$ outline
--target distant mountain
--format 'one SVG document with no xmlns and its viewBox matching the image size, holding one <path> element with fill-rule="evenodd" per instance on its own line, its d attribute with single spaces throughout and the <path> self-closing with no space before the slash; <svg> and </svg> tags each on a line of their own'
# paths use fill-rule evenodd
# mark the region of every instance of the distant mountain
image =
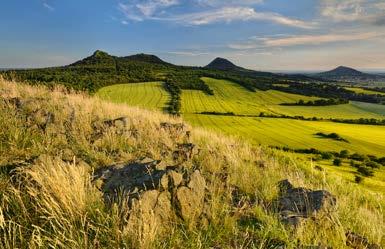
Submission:
<svg viewBox="0 0 385 249">
<path fill-rule="evenodd" d="M 246 69 L 236 66 L 235 64 L 228 60 L 223 58 L 217 57 L 219 58 L 216 58 L 210 63 L 206 66 L 204 67 L 208 69 L 219 70 L 246 70 Z"/>
<path fill-rule="evenodd" d="M 344 81 L 349 82 L 371 81 L 380 81 L 385 80 L 385 77 L 380 75 L 364 73 L 355 69 L 343 66 L 340 66 L 332 70 L 316 74 L 315 76 L 325 79 L 330 80 Z"/>
<path fill-rule="evenodd" d="M 321 79 L 300 74 L 277 74 L 269 72 L 258 71 L 244 68 L 236 65 L 227 59 L 218 57 L 214 59 L 211 63 L 204 67 L 206 69 L 226 71 L 228 71 L 232 73 L 241 74 L 250 77 L 260 77 L 281 79 L 283 78 L 291 80 L 304 81 L 322 81 L 322 79 Z"/>
<path fill-rule="evenodd" d="M 136 61 L 151 63 L 160 64 L 169 65 L 173 65 L 169 63 L 162 60 L 158 57 L 154 55 L 146 54 L 140 53 L 142 54 L 138 54 L 124 57 L 121 58 Z"/>
</svg>

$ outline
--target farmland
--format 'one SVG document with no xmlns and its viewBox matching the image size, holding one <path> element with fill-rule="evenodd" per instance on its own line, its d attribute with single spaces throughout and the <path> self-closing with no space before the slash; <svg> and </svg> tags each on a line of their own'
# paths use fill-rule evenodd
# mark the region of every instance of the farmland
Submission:
<svg viewBox="0 0 385 249">
<path fill-rule="evenodd" d="M 352 152 L 367 154 L 383 155 L 385 150 L 385 136 L 381 135 L 385 133 L 385 126 L 379 126 L 343 124 L 329 122 L 323 122 L 268 118 L 235 117 L 229 116 L 199 115 L 195 114 L 187 114 L 183 117 L 193 125 L 203 127 L 215 131 L 231 135 L 245 138 L 256 144 L 279 146 L 285 146 L 296 149 L 307 148 L 314 148 L 324 151 L 340 151 L 346 149 Z M 329 139 L 319 138 L 315 134 L 319 132 L 329 133 L 336 132 L 350 142 L 333 141 Z"/>
<path fill-rule="evenodd" d="M 371 95 L 379 94 L 380 95 L 384 95 L 385 97 L 385 93 L 376 91 L 374 90 L 369 90 L 357 87 L 348 87 L 350 88 L 345 88 L 352 91 L 353 91 L 357 93 L 361 93 Z"/>
<path fill-rule="evenodd" d="M 164 89 L 161 82 L 150 82 L 146 83 L 122 84 L 114 85 L 102 88 L 98 91 L 96 95 L 103 99 L 116 103 L 125 103 L 131 106 L 135 106 L 149 109 L 163 111 L 166 105 L 169 98 L 169 95 Z"/>
<path fill-rule="evenodd" d="M 297 116 L 327 118 L 344 118 L 348 119 L 371 118 L 385 118 L 378 110 L 371 110 L 374 108 L 363 108 L 353 104 L 349 104 L 329 106 L 282 106 L 281 103 L 295 103 L 301 99 L 306 101 L 318 99 L 317 98 L 300 95 L 281 92 L 273 90 L 251 92 L 232 82 L 207 78 L 202 78 L 206 83 L 214 92 L 214 96 L 209 96 L 201 91 L 193 90 L 184 90 L 182 94 L 182 113 L 187 114 L 206 112 L 232 112 L 239 115 L 257 115 L 261 112 L 273 114 L 283 114 L 291 116 Z"/>
<path fill-rule="evenodd" d="M 252 92 L 233 82 L 208 78 L 202 78 L 214 92 L 213 96 L 197 90 L 183 90 L 181 95 L 182 113 L 184 119 L 193 125 L 226 134 L 245 138 L 255 144 L 274 146 L 287 147 L 296 149 L 313 148 L 323 151 L 340 151 L 346 149 L 350 151 L 366 154 L 383 155 L 385 148 L 385 126 L 379 126 L 344 124 L 322 121 L 308 121 L 276 118 L 240 117 L 236 115 L 259 116 L 261 112 L 268 114 L 326 118 L 344 118 L 349 119 L 370 118 L 385 119 L 385 106 L 359 102 L 352 102 L 348 104 L 328 106 L 282 106 L 281 103 L 294 103 L 300 100 L 314 100 L 318 98 L 280 92 L 273 90 Z M 160 82 L 142 83 L 116 85 L 103 88 L 96 94 L 101 98 L 115 102 L 153 109 L 164 110 L 169 97 Z M 336 132 L 349 142 L 336 141 L 315 136 L 317 132 L 330 133 Z M 231 116 L 201 114 L 209 112 L 221 114 L 232 112 Z"/>
</svg>

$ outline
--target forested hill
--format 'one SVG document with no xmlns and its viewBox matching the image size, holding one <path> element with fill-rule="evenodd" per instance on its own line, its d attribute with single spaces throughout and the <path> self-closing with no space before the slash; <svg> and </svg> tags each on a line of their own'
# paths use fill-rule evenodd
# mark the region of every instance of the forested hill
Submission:
<svg viewBox="0 0 385 249">
<path fill-rule="evenodd" d="M 320 73 L 313 76 L 319 77 L 325 79 L 341 81 L 355 82 L 364 81 L 383 81 L 385 80 L 385 76 L 378 75 L 372 74 L 364 73 L 355 69 L 343 66 L 341 66 L 329 71 Z"/>
<path fill-rule="evenodd" d="M 234 65 L 234 70 L 229 71 L 210 68 L 179 66 L 166 62 L 154 55 L 140 54 L 122 57 L 113 56 L 105 52 L 98 50 L 88 57 L 66 66 L 40 69 L 18 70 L 7 71 L 3 74 L 6 79 L 14 79 L 18 81 L 26 81 L 32 83 L 44 84 L 48 85 L 59 84 L 78 90 L 87 90 L 92 92 L 102 87 L 114 84 L 156 81 L 172 82 L 176 86 L 182 89 L 197 89 L 209 92 L 208 88 L 199 78 L 205 76 L 242 82 L 242 85 L 251 90 L 257 89 L 269 89 L 271 84 L 281 81 L 294 80 L 287 76 L 270 73 L 260 72 L 244 69 Z"/>
</svg>

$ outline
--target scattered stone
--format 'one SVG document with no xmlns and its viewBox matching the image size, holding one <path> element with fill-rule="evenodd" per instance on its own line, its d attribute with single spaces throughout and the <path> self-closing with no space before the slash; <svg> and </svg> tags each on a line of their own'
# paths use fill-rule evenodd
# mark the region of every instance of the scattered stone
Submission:
<svg viewBox="0 0 385 249">
<path fill-rule="evenodd" d="M 320 167 L 322 166 L 316 165 L 314 168 L 319 171 L 323 172 L 324 170 L 324 168 Z"/>
<path fill-rule="evenodd" d="M 16 97 L 8 99 L 3 99 L 4 102 L 17 108 L 18 109 L 20 109 L 22 106 L 23 102 L 20 98 Z"/>
<path fill-rule="evenodd" d="M 199 150 L 195 144 L 189 143 L 184 143 L 182 144 L 178 144 L 177 146 L 177 150 L 173 152 L 173 158 L 175 161 L 179 161 L 184 162 L 192 159 L 195 155 L 199 154 Z"/>
<path fill-rule="evenodd" d="M 336 198 L 332 194 L 327 191 L 323 190 L 318 190 L 314 191 L 309 189 L 303 188 L 294 188 L 292 184 L 288 180 L 284 180 L 278 183 L 280 190 L 280 196 L 278 199 L 278 207 L 282 221 L 288 224 L 296 226 L 300 224 L 303 220 L 309 218 L 313 218 L 315 214 L 321 210 L 324 210 L 334 208 L 336 204 Z"/>
<path fill-rule="evenodd" d="M 265 161 L 261 160 L 257 160 L 254 162 L 257 167 L 262 168 L 266 168 L 267 166 Z"/>
<path fill-rule="evenodd" d="M 161 124 L 160 122 L 160 126 L 161 128 L 170 132 L 184 132 L 186 130 L 186 126 L 182 123 L 177 123 L 175 124 L 166 122 L 162 122 Z"/>
<path fill-rule="evenodd" d="M 382 248 L 378 245 L 370 243 L 368 239 L 365 237 L 357 234 L 353 232 L 348 231 L 345 235 L 346 235 L 346 245 L 354 249 L 380 249 Z"/>
<path fill-rule="evenodd" d="M 98 120 L 93 121 L 91 125 L 93 130 L 93 133 L 91 139 L 94 142 L 103 137 L 103 136 L 109 129 L 114 128 L 116 133 L 121 135 L 128 131 L 132 134 L 134 134 L 134 132 L 132 132 L 132 129 L 128 130 L 129 122 L 129 118 L 125 117 L 121 117 L 119 118 L 107 120 L 102 121 Z"/>
<path fill-rule="evenodd" d="M 185 124 L 181 123 L 175 123 L 162 122 L 164 123 L 160 123 L 160 128 L 168 132 L 173 138 L 177 139 L 181 139 L 187 141 L 189 141 L 191 136 L 191 131 L 187 130 L 187 126 Z"/>
<path fill-rule="evenodd" d="M 135 217 L 146 217 L 151 214 L 162 222 L 172 217 L 179 217 L 188 222 L 194 222 L 204 213 L 206 182 L 200 171 L 197 170 L 191 174 L 186 173 L 182 173 L 180 168 L 173 166 L 168 166 L 161 161 L 154 160 L 150 158 L 145 158 L 132 163 L 116 165 L 104 168 L 99 170 L 95 173 L 93 182 L 99 189 L 103 191 L 107 201 L 113 201 L 118 191 L 122 192 L 129 197 L 129 202 L 130 208 Z"/>
<path fill-rule="evenodd" d="M 103 121 L 102 124 L 107 127 L 109 128 L 112 127 L 116 127 L 120 124 L 118 123 L 122 124 L 123 128 L 127 128 L 129 121 L 128 117 L 119 117 L 119 118 L 108 120 Z"/>
</svg>

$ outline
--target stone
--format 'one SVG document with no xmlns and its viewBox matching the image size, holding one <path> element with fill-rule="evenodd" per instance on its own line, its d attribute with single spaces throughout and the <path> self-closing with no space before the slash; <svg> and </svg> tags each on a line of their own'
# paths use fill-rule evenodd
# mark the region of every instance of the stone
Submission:
<svg viewBox="0 0 385 249">
<path fill-rule="evenodd" d="M 177 197 L 178 203 L 180 210 L 180 214 L 183 219 L 189 221 L 193 220 L 201 215 L 203 210 L 204 204 L 204 200 L 206 184 L 205 179 L 201 175 L 199 171 L 195 171 L 190 177 L 190 181 L 187 187 L 181 186 L 183 187 L 178 188 L 176 195 Z"/>
<path fill-rule="evenodd" d="M 294 188 L 292 184 L 287 180 L 283 180 L 278 183 L 280 191 L 280 195 L 278 199 L 278 207 L 282 221 L 286 223 L 291 225 L 298 226 L 304 219 L 313 217 L 318 212 L 322 210 L 332 210 L 336 205 L 336 198 L 332 194 L 325 190 L 312 190 L 304 188 Z"/>
<path fill-rule="evenodd" d="M 363 236 L 350 231 L 349 231 L 345 234 L 346 238 L 346 245 L 354 249 L 380 249 L 382 248 L 378 245 L 370 243 L 368 239 L 367 238 Z"/>
<path fill-rule="evenodd" d="M 196 145 L 191 143 L 185 143 L 181 144 L 178 144 L 177 146 L 177 150 L 173 152 L 173 156 L 174 160 L 184 162 L 192 159 L 193 157 L 199 153 L 199 151 Z"/>
<path fill-rule="evenodd" d="M 144 158 L 131 163 L 115 165 L 98 170 L 94 176 L 93 182 L 100 190 L 104 192 L 105 199 L 109 202 L 113 201 L 118 191 L 123 191 L 123 193 L 129 197 L 130 219 L 134 225 L 134 220 L 152 218 L 162 224 L 173 217 L 179 217 L 186 221 L 194 223 L 203 215 L 205 203 L 206 180 L 201 174 L 199 169 L 190 174 L 188 173 L 182 174 L 179 168 L 174 166 L 167 166 L 157 167 L 162 162 L 148 158 Z"/>
</svg>

